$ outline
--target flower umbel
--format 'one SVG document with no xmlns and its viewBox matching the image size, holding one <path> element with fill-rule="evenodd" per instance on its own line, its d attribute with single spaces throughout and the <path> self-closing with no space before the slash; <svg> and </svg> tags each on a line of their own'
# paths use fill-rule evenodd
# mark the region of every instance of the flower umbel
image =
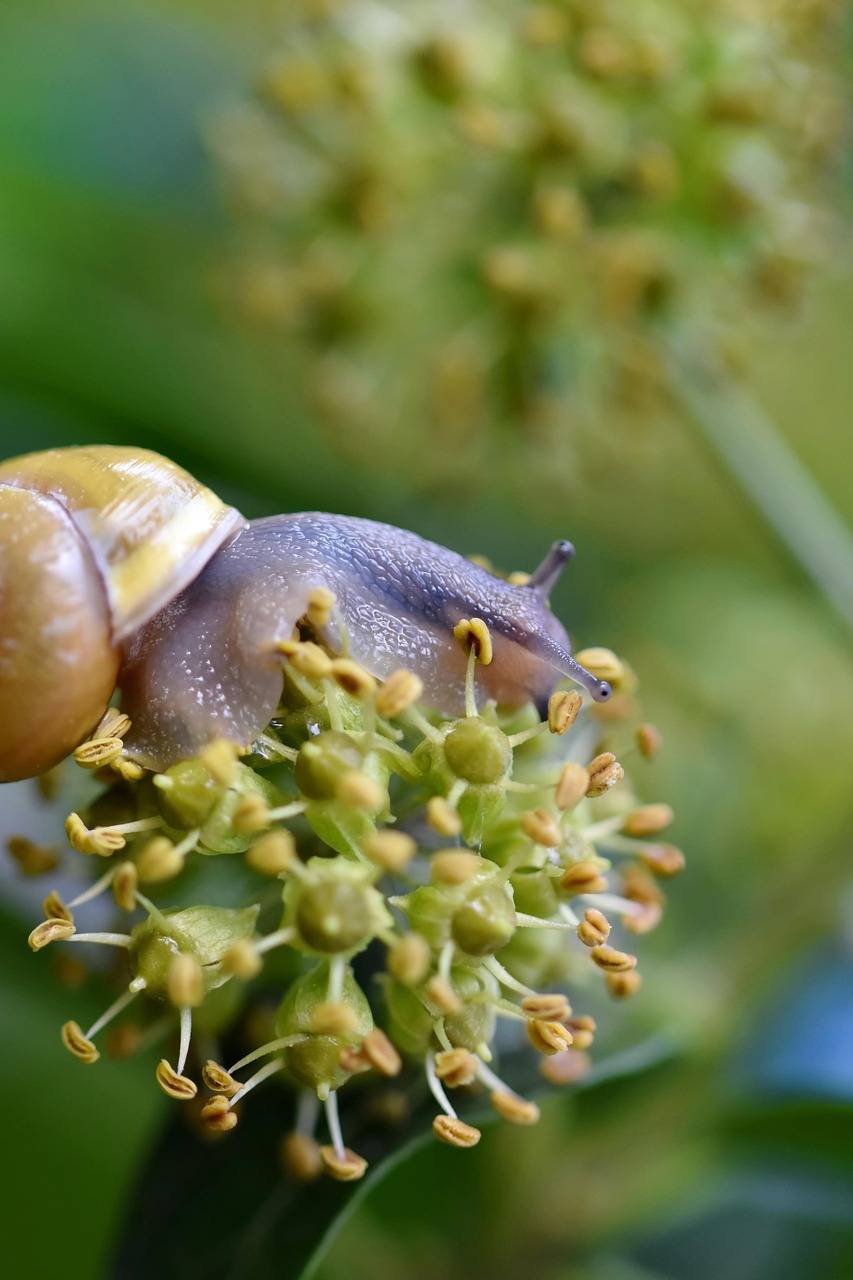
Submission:
<svg viewBox="0 0 853 1280">
<path fill-rule="evenodd" d="M 161 1058 L 154 1073 L 159 1086 L 176 1101 L 192 1101 L 202 1080 L 210 1095 L 199 1114 L 217 1135 L 235 1129 L 246 1095 L 275 1075 L 298 1090 L 296 1125 L 281 1149 L 285 1167 L 297 1178 L 359 1179 L 367 1162 L 345 1145 L 337 1096 L 354 1076 L 369 1073 L 386 1079 L 417 1066 L 438 1108 L 433 1130 L 444 1143 L 465 1149 L 479 1142 L 480 1130 L 460 1117 L 447 1091 L 479 1090 L 509 1124 L 535 1124 L 539 1110 L 499 1074 L 499 1060 L 517 1029 L 551 1082 L 577 1079 L 596 1030 L 594 1018 L 572 1008 L 590 980 L 621 1000 L 637 991 L 640 981 L 631 941 L 658 924 L 665 903 L 659 880 L 680 871 L 684 856 L 660 837 L 673 817 L 668 805 L 636 803 L 620 758 L 657 737 L 648 725 L 636 736 L 633 674 L 607 649 L 586 650 L 586 663 L 614 684 L 618 697 L 601 709 L 575 690 L 556 690 L 542 719 L 532 706 L 510 711 L 477 702 L 475 672 L 493 656 L 489 630 L 479 618 L 460 621 L 454 633 L 468 655 L 465 715 L 449 717 L 422 705 L 420 681 L 400 670 L 381 685 L 349 659 L 335 656 L 322 642 L 335 605 L 325 592 L 281 651 L 282 695 L 266 731 L 240 753 L 231 743 L 213 742 L 198 756 L 153 775 L 125 756 L 119 735 L 129 727 L 118 712 L 74 753 L 78 766 L 96 770 L 104 788 L 90 807 L 65 822 L 69 843 L 99 875 L 69 903 L 52 891 L 28 942 L 34 951 L 63 942 L 114 948 L 121 961 L 121 992 L 89 1028 L 66 1022 L 61 1042 L 82 1063 L 95 1064 L 103 1048 L 126 1052 L 177 1032 L 176 1053 Z M 251 1033 L 249 1050 L 230 1064 L 219 1055 L 258 987 L 279 993 L 273 1023 Z M 231 905 L 158 906 L 147 892 L 186 900 L 201 876 L 236 894 Z M 78 931 L 77 915 L 92 903 L 129 921 L 122 927 Z M 131 1007 L 162 1013 L 144 1028 L 117 1021 Z M 31 875 L 38 861 L 18 837 L 14 854 Z M 313 1136 L 323 1111 L 328 1143 Z"/>
</svg>

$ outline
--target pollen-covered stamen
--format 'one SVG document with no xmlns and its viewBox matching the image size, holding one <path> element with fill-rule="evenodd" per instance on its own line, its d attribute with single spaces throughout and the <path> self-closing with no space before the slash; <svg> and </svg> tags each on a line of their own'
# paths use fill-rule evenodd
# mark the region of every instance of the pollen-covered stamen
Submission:
<svg viewBox="0 0 853 1280">
<path fill-rule="evenodd" d="M 571 810 L 582 800 L 587 793 L 590 783 L 590 776 L 588 770 L 583 766 L 574 762 L 567 762 L 563 767 L 559 778 L 556 784 L 554 797 L 557 808 L 564 812 Z"/>
<path fill-rule="evenodd" d="M 516 925 L 521 928 L 539 928 L 561 930 L 571 929 L 573 927 L 564 920 L 548 919 L 516 912 L 514 917 Z"/>
<path fill-rule="evenodd" d="M 598 646 L 589 648 L 579 651 L 576 655 L 576 661 L 599 681 L 605 681 L 618 686 L 625 680 L 627 674 L 625 666 L 621 659 L 610 649 Z"/>
<path fill-rule="evenodd" d="M 478 716 L 475 682 L 475 670 L 477 664 L 490 665 L 493 659 L 493 647 L 490 632 L 485 622 L 481 618 L 460 619 L 453 629 L 454 637 L 468 653 L 465 682 L 465 715 L 469 718 Z"/>
<path fill-rule="evenodd" d="M 88 770 L 96 770 L 110 764 L 121 755 L 123 748 L 123 743 L 120 737 L 110 736 L 90 739 L 76 748 L 73 754 L 75 762 L 81 767 Z"/>
<path fill-rule="evenodd" d="M 237 1113 L 230 1108 L 228 1097 L 223 1094 L 217 1094 L 204 1105 L 201 1111 L 201 1119 L 211 1131 L 223 1133 L 233 1130 L 237 1126 L 238 1120 Z"/>
<path fill-rule="evenodd" d="M 29 877 L 35 877 L 46 874 L 55 869 L 59 861 L 58 850 L 53 846 L 40 845 L 23 836 L 16 835 L 8 838 L 6 844 L 7 850 L 22 874 Z"/>
<path fill-rule="evenodd" d="M 589 779 L 589 784 L 586 795 L 593 799 L 604 794 L 624 777 L 623 767 L 611 752 L 602 752 L 591 761 L 588 767 Z"/>
<path fill-rule="evenodd" d="M 436 1054 L 434 1059 L 435 1071 L 438 1079 L 451 1088 L 463 1087 L 471 1084 L 477 1075 L 478 1063 L 477 1057 L 467 1049 L 450 1046 Z"/>
<path fill-rule="evenodd" d="M 85 1034 L 87 1039 L 91 1041 L 98 1033 L 108 1025 L 132 1003 L 140 992 L 140 988 L 133 983 L 126 991 L 122 993 L 90 1027 Z"/>
<path fill-rule="evenodd" d="M 571 1007 L 566 996 L 562 992 L 552 993 L 535 994 L 524 998 L 521 1003 L 522 1012 L 527 1016 L 543 1020 L 564 1022 L 571 1016 Z"/>
<path fill-rule="evenodd" d="M 69 907 L 62 899 L 57 890 L 51 890 L 45 898 L 42 905 L 46 920 L 61 920 L 70 924 L 74 923 L 73 915 Z"/>
<path fill-rule="evenodd" d="M 604 842 L 607 848 L 611 848 L 611 842 L 608 838 L 616 834 L 623 829 L 624 815 L 616 815 L 582 827 L 580 831 L 582 838 L 590 842 Z"/>
<path fill-rule="evenodd" d="M 511 1123 L 522 1125 L 529 1125 L 537 1123 L 541 1115 L 536 1104 L 523 1098 L 498 1077 L 484 1062 L 478 1061 L 476 1067 L 476 1074 L 478 1079 L 491 1090 L 490 1099 L 492 1105 L 499 1115 Z"/>
<path fill-rule="evenodd" d="M 179 1020 L 180 1029 L 179 1050 L 177 1069 L 177 1074 L 182 1075 L 185 1068 L 189 1052 L 192 1032 L 192 1007 L 186 1006 L 180 1009 Z"/>
<path fill-rule="evenodd" d="M 441 979 L 449 984 L 451 980 L 451 973 L 454 955 L 456 948 L 454 942 L 450 939 L 442 948 L 439 954 L 437 968 L 438 975 Z"/>
<path fill-rule="evenodd" d="M 575 690 L 568 691 L 558 690 L 552 694 L 548 701 L 547 716 L 547 724 L 551 733 L 560 736 L 564 735 L 574 723 L 581 710 L 583 703 L 582 695 Z"/>
<path fill-rule="evenodd" d="M 436 1054 L 430 1049 L 425 1056 L 425 1073 L 428 1086 L 435 1100 L 444 1114 L 452 1119 L 457 1119 L 457 1113 L 449 1100 L 437 1073 L 435 1062 L 436 1062 Z"/>
<path fill-rule="evenodd" d="M 452 1015 L 458 1013 L 462 1008 L 462 1003 L 451 982 L 436 974 L 427 983 L 424 989 L 425 994 L 428 1000 L 441 1015 Z"/>
<path fill-rule="evenodd" d="M 611 929 L 610 923 L 600 910 L 593 907 L 586 911 L 583 919 L 577 927 L 577 935 L 579 939 L 585 946 L 592 947 L 605 943 L 610 935 Z"/>
<path fill-rule="evenodd" d="M 314 1180 L 323 1170 L 323 1163 L 319 1146 L 314 1137 L 320 1105 L 315 1093 L 307 1088 L 298 1093 L 294 1129 L 283 1137 L 281 1148 L 281 1157 L 285 1172 L 298 1181 L 305 1182 Z"/>
<path fill-rule="evenodd" d="M 220 785 L 227 787 L 231 785 L 237 775 L 237 764 L 241 749 L 230 739 L 216 738 L 200 751 L 198 759 L 203 764 L 213 780 Z M 154 780 L 159 785 L 164 780 L 171 785 L 172 779 L 166 775 L 157 775 Z"/>
<path fill-rule="evenodd" d="M 578 899 L 587 904 L 602 911 L 611 911 L 623 917 L 632 916 L 638 916 L 642 914 L 643 908 L 640 903 L 617 894 L 605 893 L 578 894 Z"/>
<path fill-rule="evenodd" d="M 454 799 L 454 805 L 449 804 L 449 798 L 436 796 L 429 799 L 426 806 L 426 820 L 428 825 L 438 834 L 448 838 L 461 834 L 462 824 L 455 807 L 465 790 L 464 786 L 460 787 L 461 779 L 451 787 L 451 793 L 459 788 L 458 793 Z"/>
<path fill-rule="evenodd" d="M 245 855 L 248 865 L 259 874 L 271 876 L 282 876 L 291 872 L 298 873 L 296 866 L 299 860 L 294 839 L 290 832 L 284 829 L 277 829 L 264 834 L 250 846 Z"/>
<path fill-rule="evenodd" d="M 322 647 L 310 641 L 299 641 L 292 640 L 277 642 L 274 649 L 286 659 L 285 670 L 291 677 L 296 673 L 310 681 L 322 680 L 330 675 L 332 668 L 332 660 Z"/>
<path fill-rule="evenodd" d="M 191 955 L 180 953 L 173 959 L 168 971 L 166 986 L 166 992 L 171 1003 L 182 1011 L 196 1007 L 202 1002 L 204 995 L 203 975 L 200 965 Z"/>
<path fill-rule="evenodd" d="M 224 1094 L 228 1097 L 232 1097 L 238 1092 L 240 1085 L 223 1066 L 209 1058 L 205 1063 L 202 1070 L 202 1076 L 205 1084 L 212 1092 Z"/>
<path fill-rule="evenodd" d="M 622 832 L 629 837 L 637 837 L 642 838 L 657 834 L 671 824 L 674 816 L 672 808 L 668 804 L 654 803 L 641 806 L 631 811 L 624 817 L 621 828 Z"/>
<path fill-rule="evenodd" d="M 130 861 L 124 861 L 116 868 L 111 887 L 115 903 L 122 911 L 131 912 L 138 906 L 137 892 L 138 882 L 138 872 L 134 863 Z"/>
<path fill-rule="evenodd" d="M 72 940 L 75 934 L 75 926 L 70 920 L 63 918 L 50 918 L 43 921 L 32 930 L 28 937 L 28 945 L 35 952 L 54 942 Z"/>
<path fill-rule="evenodd" d="M 484 968 L 495 977 L 502 986 L 526 997 L 531 997 L 537 994 L 534 990 L 517 979 L 492 955 L 484 958 L 482 962 Z"/>
<path fill-rule="evenodd" d="M 307 807 L 307 803 L 300 801 L 296 801 L 274 809 L 268 810 L 266 816 L 269 823 L 283 821 L 299 815 L 304 812 Z"/>
<path fill-rule="evenodd" d="M 223 971 L 246 982 L 259 974 L 263 966 L 262 956 L 267 952 L 291 943 L 296 935 L 296 930 L 291 927 L 285 927 L 273 932 L 265 937 L 255 940 L 247 938 L 237 939 L 227 948 L 222 957 L 221 964 Z"/>
<path fill-rule="evenodd" d="M 423 684 L 420 678 L 408 670 L 401 669 L 391 673 L 376 695 L 375 710 L 379 716 L 385 718 L 395 718 L 411 708 L 419 699 L 423 691 Z"/>
<path fill-rule="evenodd" d="M 561 1022 L 530 1019 L 526 1027 L 528 1038 L 535 1049 L 545 1055 L 551 1055 L 563 1052 L 573 1045 L 573 1035 Z"/>
<path fill-rule="evenodd" d="M 292 927 L 285 927 L 273 932 L 254 943 L 254 948 L 257 953 L 262 954 L 281 946 L 286 945 L 292 941 L 296 935 L 296 929 Z"/>
<path fill-rule="evenodd" d="M 546 848 L 556 848 L 562 842 L 562 833 L 556 818 L 546 809 L 540 808 L 523 813 L 521 817 L 521 827 L 525 834 L 536 843 Z"/>
<path fill-rule="evenodd" d="M 93 1042 L 96 1035 L 124 1011 L 139 993 L 139 988 L 132 983 L 84 1033 L 76 1022 L 66 1022 L 62 1029 L 62 1041 L 66 1048 L 77 1058 L 87 1064 L 92 1064 L 98 1060 L 100 1055 Z"/>
<path fill-rule="evenodd" d="M 355 1154 L 349 1152 L 344 1144 L 340 1122 L 337 1095 L 337 1091 L 331 1090 L 325 1099 L 324 1104 L 327 1125 L 334 1157 L 334 1161 L 330 1163 L 328 1159 L 323 1159 L 328 1171 L 334 1175 L 346 1180 L 362 1176 L 354 1171 L 346 1176 L 347 1166 L 351 1163 L 349 1158 Z M 366 1161 L 361 1163 L 366 1167 Z M 362 1160 L 359 1156 L 355 1160 Z"/>
<path fill-rule="evenodd" d="M 155 1072 L 155 1077 L 162 1090 L 170 1097 L 177 1101 L 190 1101 L 196 1096 L 197 1087 L 193 1081 L 171 1066 L 168 1060 L 164 1058 L 159 1062 Z"/>
<path fill-rule="evenodd" d="M 107 857 L 125 846 L 127 835 L 163 827 L 163 819 L 159 817 L 144 818 L 130 822 L 89 829 L 77 813 L 71 813 L 65 821 L 66 835 L 71 846 L 80 853 Z"/>
<path fill-rule="evenodd" d="M 513 748 L 520 746 L 548 731 L 549 727 L 547 721 L 543 722 L 524 730 L 508 735 L 508 741 Z"/>
<path fill-rule="evenodd" d="M 306 1034 L 295 1033 L 290 1035 L 276 1038 L 253 1050 L 228 1068 L 228 1074 L 232 1075 L 246 1066 L 261 1058 L 303 1042 L 309 1038 Z"/>
<path fill-rule="evenodd" d="M 131 946 L 131 936 L 126 934 L 109 932 L 91 932 L 87 933 L 75 933 L 64 940 L 74 942 L 93 943 L 127 949 Z"/>
<path fill-rule="evenodd" d="M 404 714 L 404 718 L 430 742 L 437 743 L 441 742 L 441 733 L 415 705 L 411 705 Z"/>
<path fill-rule="evenodd" d="M 278 1057 L 267 1063 L 257 1071 L 245 1082 L 241 1085 L 237 1092 L 228 1100 L 230 1108 L 234 1106 L 252 1090 L 267 1079 L 279 1072 L 284 1067 L 284 1057 Z M 232 1072 L 237 1068 L 232 1068 Z"/>
</svg>

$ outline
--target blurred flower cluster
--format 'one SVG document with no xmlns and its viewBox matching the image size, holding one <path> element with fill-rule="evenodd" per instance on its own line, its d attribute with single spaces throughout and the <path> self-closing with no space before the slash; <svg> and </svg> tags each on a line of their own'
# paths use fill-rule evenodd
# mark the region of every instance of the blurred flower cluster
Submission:
<svg viewBox="0 0 853 1280">
<path fill-rule="evenodd" d="M 446 0 L 300 0 L 283 11 L 274 50 L 258 73 L 255 95 L 212 121 L 210 136 L 236 217 L 234 261 L 217 285 L 230 311 L 275 355 L 287 349 L 298 402 L 325 426 L 335 446 L 363 459 L 384 458 L 427 482 L 469 481 L 495 453 L 523 461 L 527 482 L 537 457 L 545 489 L 552 474 L 580 479 L 609 446 L 600 423 L 634 425 L 666 403 L 670 336 L 690 332 L 732 360 L 754 313 L 765 304 L 790 303 L 826 232 L 822 187 L 841 131 L 841 100 L 831 63 L 837 5 L 831 0 L 556 0 L 539 4 Z"/>
<path fill-rule="evenodd" d="M 351 659 L 331 654 L 316 639 L 335 602 L 318 590 L 297 638 L 280 645 L 284 692 L 271 724 L 243 753 L 223 740 L 157 774 L 144 770 L 123 748 L 129 718 L 113 708 L 74 758 L 102 784 L 91 804 L 66 818 L 67 842 L 97 870 L 83 891 L 66 902 L 54 889 L 44 902 L 45 918 L 29 936 L 33 951 L 58 943 L 85 944 L 90 955 L 117 954 L 115 1001 L 88 1029 L 71 1020 L 61 1029 L 64 1046 L 83 1063 L 96 1063 L 102 1046 L 119 1057 L 177 1032 L 177 1052 L 160 1060 L 155 1078 L 168 1096 L 187 1103 L 208 1133 L 235 1128 L 243 1098 L 272 1075 L 299 1090 L 295 1127 L 282 1146 L 286 1168 L 302 1179 L 324 1170 L 341 1181 L 361 1178 L 367 1162 L 345 1144 L 338 1106 L 338 1090 L 366 1072 L 394 1078 L 407 1062 L 422 1074 L 436 1104 L 435 1134 L 450 1145 L 469 1148 L 479 1140 L 479 1129 L 460 1117 L 447 1092 L 480 1088 L 509 1123 L 533 1124 L 539 1110 L 498 1072 L 507 1047 L 526 1039 L 549 1081 L 567 1084 L 583 1072 L 596 1028 L 594 1018 L 571 1007 L 565 986 L 581 993 L 597 976 L 616 1000 L 633 995 L 641 982 L 629 941 L 657 925 L 665 903 L 660 880 L 681 870 L 683 854 L 660 837 L 673 815 L 666 804 L 638 804 L 619 759 L 655 755 L 660 741 L 653 727 L 637 722 L 634 674 L 609 649 L 589 649 L 577 655 L 597 677 L 611 681 L 615 697 L 599 706 L 574 689 L 553 692 L 543 720 L 531 705 L 508 713 L 478 702 L 477 670 L 491 661 L 491 635 L 481 619 L 462 620 L 454 633 L 467 652 L 466 715 L 447 718 L 422 707 L 420 680 L 401 669 L 380 685 Z M 54 866 L 49 853 L 19 836 L 10 849 L 24 871 L 41 874 Z M 254 998 L 259 983 L 276 989 L 278 1005 L 264 1016 Z M 178 885 L 202 898 L 180 907 L 162 905 Z M 226 1066 L 221 1049 L 239 1042 L 244 1053 Z M 323 1106 L 328 1143 L 313 1136 Z M 78 928 L 89 912 L 97 928 Z"/>
</svg>

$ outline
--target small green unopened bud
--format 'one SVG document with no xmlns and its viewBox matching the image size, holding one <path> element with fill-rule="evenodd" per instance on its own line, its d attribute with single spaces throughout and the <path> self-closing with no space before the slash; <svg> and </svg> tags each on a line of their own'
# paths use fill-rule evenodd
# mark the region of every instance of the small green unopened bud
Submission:
<svg viewBox="0 0 853 1280">
<path fill-rule="evenodd" d="M 491 725 L 478 718 L 472 717 L 461 721 L 451 730 L 444 742 L 445 757 L 450 767 L 457 777 L 476 784 L 496 784 L 506 776 L 512 763 L 512 749 L 508 738 L 497 726 Z"/>
<path fill-rule="evenodd" d="M 374 928 L 368 887 L 352 883 L 327 881 L 302 889 L 296 913 L 296 926 L 304 943 L 315 951 L 326 953 L 346 952 L 367 941 Z"/>
<path fill-rule="evenodd" d="M 222 792 L 222 788 L 199 758 L 177 763 L 161 774 L 154 777 L 161 814 L 170 825 L 183 829 L 192 829 L 202 826 L 211 813 Z"/>
<path fill-rule="evenodd" d="M 453 939 L 460 948 L 469 955 L 482 956 L 493 954 L 509 941 L 515 930 L 515 913 L 511 891 L 503 881 L 493 881 L 474 891 L 453 914 L 451 922 L 451 931 Z"/>
<path fill-rule="evenodd" d="M 277 1035 L 305 1034 L 307 1039 L 285 1050 L 286 1069 L 299 1084 L 315 1089 L 324 1085 L 332 1089 L 340 1087 L 352 1074 L 341 1062 L 342 1050 L 361 1041 L 373 1028 L 373 1017 L 368 1002 L 349 969 L 345 971 L 341 991 L 335 1002 L 341 1010 L 346 1010 L 351 1031 L 346 1035 L 314 1034 L 317 1012 L 328 1006 L 329 970 L 327 964 L 322 963 L 292 983 L 280 1007 L 276 1020 Z"/>
<path fill-rule="evenodd" d="M 302 794 L 312 799 L 328 799 L 335 796 L 342 779 L 349 771 L 361 771 L 362 757 L 356 742 L 344 732 L 327 731 L 306 742 L 300 750 L 296 763 L 295 775 L 297 784 Z"/>
</svg>

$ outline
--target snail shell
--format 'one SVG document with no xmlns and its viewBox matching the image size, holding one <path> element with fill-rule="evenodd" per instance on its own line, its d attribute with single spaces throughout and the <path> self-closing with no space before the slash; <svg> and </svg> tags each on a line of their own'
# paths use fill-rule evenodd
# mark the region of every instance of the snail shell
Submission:
<svg viewBox="0 0 853 1280">
<path fill-rule="evenodd" d="M 140 627 L 195 578 L 220 545 L 246 522 L 176 464 L 147 451 L 120 447 L 96 446 L 31 454 L 0 465 L 0 782 L 39 774 L 67 755 L 97 723 L 116 685 L 123 639 Z"/>
</svg>

